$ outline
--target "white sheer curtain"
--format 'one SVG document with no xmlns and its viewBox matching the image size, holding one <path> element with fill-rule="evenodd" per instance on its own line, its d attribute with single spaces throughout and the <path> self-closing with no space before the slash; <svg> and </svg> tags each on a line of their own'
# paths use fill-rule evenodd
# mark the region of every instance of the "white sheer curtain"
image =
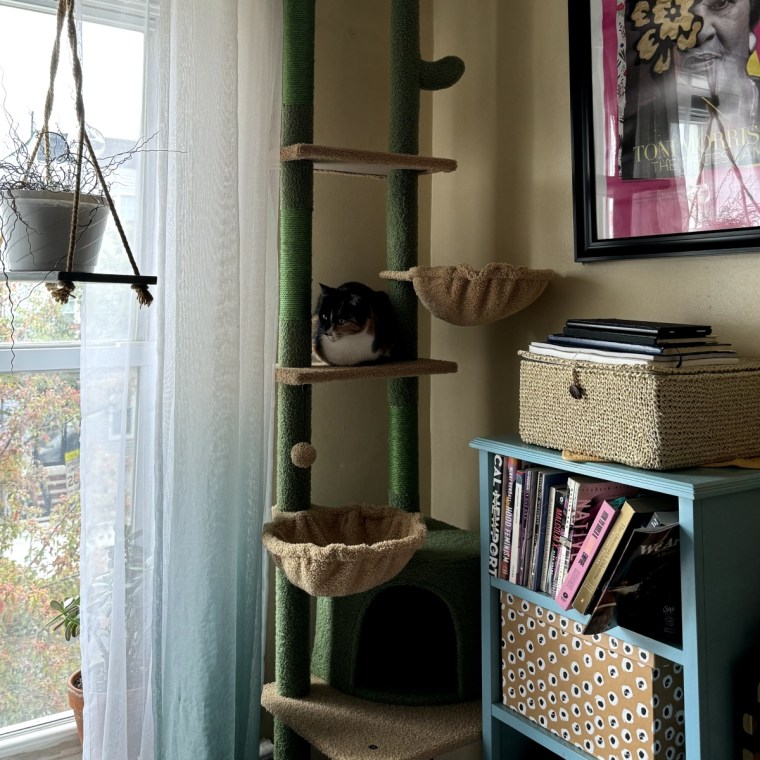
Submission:
<svg viewBox="0 0 760 760">
<path fill-rule="evenodd" d="M 83 675 L 85 695 L 85 760 L 229 760 L 258 756 L 259 692 L 262 668 L 263 581 L 260 527 L 269 505 L 274 399 L 273 373 L 276 349 L 278 153 L 279 141 L 281 12 L 280 0 L 161 0 L 156 25 L 148 24 L 146 82 L 158 88 L 147 114 L 156 117 L 159 145 L 145 187 L 157 179 L 157 191 L 145 207 L 158 216 L 142 225 L 142 248 L 158 253 L 154 269 L 142 263 L 143 272 L 155 271 L 160 279 L 151 308 L 138 310 L 130 289 L 123 287 L 140 341 L 108 335 L 114 313 L 105 288 L 87 292 L 83 368 L 83 580 Z"/>
</svg>

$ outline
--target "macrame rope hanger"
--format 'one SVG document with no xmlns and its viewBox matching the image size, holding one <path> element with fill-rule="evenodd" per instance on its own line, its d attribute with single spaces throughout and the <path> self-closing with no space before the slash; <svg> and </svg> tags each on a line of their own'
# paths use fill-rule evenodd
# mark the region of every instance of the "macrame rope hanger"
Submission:
<svg viewBox="0 0 760 760">
<path fill-rule="evenodd" d="M 67 34 L 70 45 L 76 93 L 76 113 L 78 125 L 78 138 L 76 158 L 74 198 L 65 273 L 72 273 L 77 236 L 77 228 L 81 190 L 81 174 L 84 148 L 86 147 L 109 209 L 135 276 L 141 276 L 97 158 L 85 127 L 85 114 L 82 93 L 82 70 L 77 48 L 77 35 L 74 14 L 74 0 L 58 0 L 56 36 L 51 57 L 49 87 L 45 104 L 43 128 L 38 135 L 29 159 L 28 168 L 32 166 L 43 140 L 46 159 L 46 171 L 49 172 L 50 154 L 49 124 L 54 98 L 54 88 L 60 54 L 60 41 L 64 20 L 67 20 Z M 54 283 L 46 284 L 53 298 L 60 303 L 67 303 L 75 287 L 73 280 L 62 279 Z M 149 306 L 154 299 L 145 283 L 136 283 L 131 286 L 136 292 L 139 305 Z"/>
</svg>

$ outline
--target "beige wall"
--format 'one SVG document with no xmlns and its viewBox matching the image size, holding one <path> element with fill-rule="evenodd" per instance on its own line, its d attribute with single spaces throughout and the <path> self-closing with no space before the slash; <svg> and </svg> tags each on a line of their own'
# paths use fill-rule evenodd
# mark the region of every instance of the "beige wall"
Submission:
<svg viewBox="0 0 760 760">
<path fill-rule="evenodd" d="M 373 0 L 326 0 L 317 2 L 317 44 L 315 62 L 315 143 L 380 151 L 388 150 L 388 91 L 390 3 Z M 313 386 L 313 442 L 319 455 L 313 471 L 313 502 L 332 505 L 360 502 L 387 503 L 387 414 L 385 382 L 356 382 Z M 317 300 L 319 281 L 334 287 L 348 280 L 358 280 L 378 290 L 387 285 L 377 274 L 386 268 L 385 181 L 334 175 L 316 175 L 315 182 L 313 249 L 313 303 Z M 430 177 L 420 181 L 420 263 L 427 263 L 429 248 Z M 429 97 L 424 97 L 421 142 L 429 149 Z M 423 381 L 420 413 L 423 431 L 428 429 L 427 381 Z M 429 319 L 422 317 L 420 345 L 429 343 Z M 429 465 L 429 448 L 423 440 L 420 465 L 427 472 Z M 429 477 L 422 478 L 423 503 L 429 504 Z M 430 24 L 425 25 L 424 33 L 430 37 Z"/>
<path fill-rule="evenodd" d="M 431 413 L 433 514 L 473 530 L 477 525 L 476 455 L 467 445 L 473 437 L 516 432 L 518 408 L 518 349 L 561 328 L 569 316 L 603 316 L 705 322 L 745 354 L 760 355 L 758 340 L 760 261 L 757 254 L 688 257 L 574 264 L 569 116 L 567 15 L 566 0 L 519 2 L 515 0 L 436 0 L 434 7 L 435 56 L 460 55 L 468 68 L 456 87 L 433 95 L 433 154 L 458 160 L 458 172 L 433 179 L 431 260 L 433 264 L 469 264 L 478 269 L 492 260 L 555 270 L 556 276 L 541 299 L 520 313 L 488 327 L 462 328 L 433 320 L 431 355 L 459 362 L 459 374 L 432 380 Z"/>
</svg>

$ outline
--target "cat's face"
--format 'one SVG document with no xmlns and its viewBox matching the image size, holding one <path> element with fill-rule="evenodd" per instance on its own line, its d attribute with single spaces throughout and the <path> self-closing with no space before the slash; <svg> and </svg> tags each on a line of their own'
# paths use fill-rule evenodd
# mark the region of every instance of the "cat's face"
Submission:
<svg viewBox="0 0 760 760">
<path fill-rule="evenodd" d="M 376 291 L 359 282 L 348 282 L 336 288 L 320 285 L 321 292 L 314 315 L 313 352 L 318 359 L 328 364 L 347 366 L 379 361 L 390 357 L 394 340 L 389 298 L 383 291 Z"/>
<path fill-rule="evenodd" d="M 317 310 L 320 327 L 323 333 L 333 340 L 346 336 L 358 333 L 365 329 L 370 315 L 369 308 L 362 296 L 326 286 L 321 285 L 322 291 Z"/>
</svg>

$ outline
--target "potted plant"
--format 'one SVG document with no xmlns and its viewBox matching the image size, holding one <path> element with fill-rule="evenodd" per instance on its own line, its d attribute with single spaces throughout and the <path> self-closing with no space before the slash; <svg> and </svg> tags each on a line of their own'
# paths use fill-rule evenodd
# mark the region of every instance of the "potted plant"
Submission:
<svg viewBox="0 0 760 760">
<path fill-rule="evenodd" d="M 62 630 L 67 641 L 79 636 L 80 630 L 80 595 L 62 600 L 52 600 L 49 605 L 57 614 L 48 625 L 53 631 Z M 67 692 L 69 705 L 73 711 L 79 737 L 81 743 L 83 739 L 83 715 L 84 703 L 81 668 L 69 676 L 67 683 Z"/>
<path fill-rule="evenodd" d="M 5 247 L 3 266 L 11 271 L 52 271 L 64 268 L 74 272 L 74 262 L 88 272 L 94 271 L 108 213 L 112 209 L 109 192 L 86 129 L 81 62 L 78 56 L 73 3 L 59 0 L 57 14 L 56 38 L 52 50 L 50 66 L 50 81 L 45 104 L 42 128 L 27 144 L 19 139 L 14 120 L 6 113 L 16 150 L 0 164 L 1 232 Z M 67 16 L 72 67 L 76 88 L 75 109 L 77 120 L 77 141 L 72 147 L 64 135 L 50 129 L 60 53 L 61 34 Z M 101 201 L 100 192 L 109 202 L 107 207 Z M 92 193 L 97 186 L 98 196 Z"/>
<path fill-rule="evenodd" d="M 142 609 L 139 591 L 143 581 L 145 566 L 144 550 L 139 541 L 142 531 L 138 530 L 126 534 L 124 545 L 124 592 L 125 610 L 124 629 L 128 663 L 139 661 L 139 654 L 142 641 Z M 98 610 L 103 621 L 107 621 L 102 629 L 96 631 L 96 639 L 100 649 L 101 661 L 90 670 L 95 673 L 95 691 L 104 691 L 107 683 L 108 648 L 105 642 L 109 635 L 111 614 L 114 547 L 109 547 L 106 551 L 107 566 L 104 572 L 93 580 L 92 589 L 93 598 L 92 603 Z M 50 607 L 56 614 L 49 622 L 47 627 L 54 631 L 62 631 L 67 641 L 79 636 L 81 627 L 80 618 L 80 594 L 63 600 L 51 600 Z M 79 739 L 83 742 L 83 718 L 84 700 L 81 667 L 67 678 L 67 692 L 69 704 L 74 713 Z M 134 720 L 134 716 L 130 715 L 128 720 Z M 138 711 L 141 717 L 141 704 Z"/>
<path fill-rule="evenodd" d="M 52 296 L 59 303 L 67 303 L 75 287 L 74 280 L 92 280 L 99 277 L 94 271 L 108 215 L 112 216 L 134 274 L 125 279 L 122 275 L 109 275 L 102 281 L 131 283 L 140 305 L 150 305 L 153 299 L 148 287 L 156 278 L 142 276 L 129 245 L 106 180 L 108 166 L 97 155 L 86 126 L 81 62 L 78 53 L 74 3 L 70 0 L 58 0 L 56 35 L 50 62 L 50 82 L 45 103 L 42 129 L 27 143 L 15 138 L 15 150 L 0 163 L 0 262 L 2 272 L 58 273 L 56 282 L 47 284 Z M 76 138 L 70 145 L 64 136 L 50 128 L 60 51 L 61 33 L 66 19 L 75 89 Z M 16 123 L 6 114 L 12 133 L 17 136 Z"/>
<path fill-rule="evenodd" d="M 47 272 L 65 270 L 71 237 L 74 204 L 77 204 L 76 233 L 72 271 L 94 273 L 110 210 L 100 184 L 130 157 L 131 153 L 122 154 L 105 159 L 95 166 L 89 155 L 83 151 L 80 159 L 80 145 L 61 132 L 41 130 L 26 141 L 22 140 L 14 128 L 11 132 L 14 151 L 0 161 L 0 235 L 2 242 L 0 255 L 5 272 Z"/>
</svg>

